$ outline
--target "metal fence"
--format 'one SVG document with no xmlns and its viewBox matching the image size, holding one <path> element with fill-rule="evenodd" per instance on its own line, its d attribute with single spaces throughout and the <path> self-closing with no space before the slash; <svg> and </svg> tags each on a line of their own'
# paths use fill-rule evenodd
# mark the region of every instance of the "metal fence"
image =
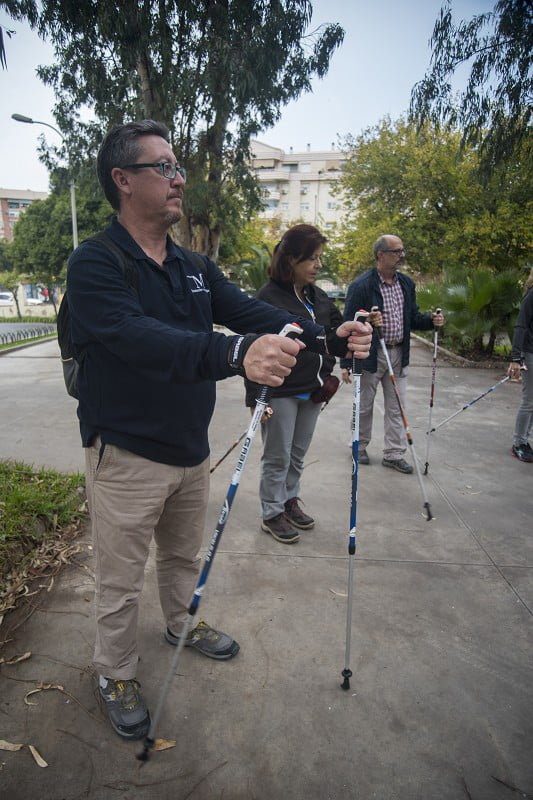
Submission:
<svg viewBox="0 0 533 800">
<path fill-rule="evenodd" d="M 29 327 L 18 330 L 10 330 L 3 332 L 0 325 L 0 345 L 11 344 L 31 339 L 47 336 L 56 333 L 56 324 L 51 324 L 49 325 L 43 324 L 42 325 Z"/>
</svg>

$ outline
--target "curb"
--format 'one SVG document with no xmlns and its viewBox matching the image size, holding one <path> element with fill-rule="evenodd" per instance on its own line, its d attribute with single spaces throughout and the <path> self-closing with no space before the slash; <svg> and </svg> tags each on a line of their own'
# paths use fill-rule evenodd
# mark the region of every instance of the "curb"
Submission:
<svg viewBox="0 0 533 800">
<path fill-rule="evenodd" d="M 36 345 L 40 344 L 44 342 L 54 340 L 52 339 L 57 339 L 57 334 L 49 334 L 51 335 L 34 340 L 30 342 L 18 344 L 8 348 L 0 349 L 0 357 L 4 355 Z"/>
<path fill-rule="evenodd" d="M 465 358 L 437 344 L 437 350 L 439 353 L 463 368 L 490 369 L 500 369 L 508 366 L 508 361 L 484 362 L 476 362 Z M 412 332 L 410 336 L 430 349 L 433 350 L 434 346 L 432 342 Z"/>
</svg>

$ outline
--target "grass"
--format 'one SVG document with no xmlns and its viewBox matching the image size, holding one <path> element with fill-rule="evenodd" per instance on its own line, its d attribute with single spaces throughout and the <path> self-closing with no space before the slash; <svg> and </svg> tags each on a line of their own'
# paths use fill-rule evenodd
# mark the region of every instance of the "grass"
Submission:
<svg viewBox="0 0 533 800">
<path fill-rule="evenodd" d="M 56 334 L 47 334 L 43 336 L 35 337 L 26 339 L 22 339 L 17 341 L 5 344 L 0 344 L 0 351 L 7 350 L 23 346 L 30 344 L 41 342 L 50 339 L 56 338 Z"/>
<path fill-rule="evenodd" d="M 22 463 L 10 461 L 0 461 L 0 589 L 10 571 L 23 567 L 25 561 L 29 561 L 34 550 L 49 538 L 56 537 L 60 529 L 79 520 L 83 515 L 82 507 L 83 495 L 79 490 L 84 484 L 84 477 L 80 473 L 64 474 L 48 469 L 37 469 Z"/>
</svg>

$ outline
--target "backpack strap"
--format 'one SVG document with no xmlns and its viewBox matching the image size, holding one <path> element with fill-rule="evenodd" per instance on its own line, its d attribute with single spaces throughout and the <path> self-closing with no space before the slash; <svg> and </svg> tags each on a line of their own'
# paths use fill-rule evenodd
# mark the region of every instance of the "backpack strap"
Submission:
<svg viewBox="0 0 533 800">
<path fill-rule="evenodd" d="M 139 277 L 135 259 L 128 253 L 116 244 L 106 231 L 102 231 L 85 240 L 87 242 L 96 242 L 101 244 L 116 257 L 122 270 L 127 286 L 134 289 L 137 294 L 139 293 Z"/>
</svg>

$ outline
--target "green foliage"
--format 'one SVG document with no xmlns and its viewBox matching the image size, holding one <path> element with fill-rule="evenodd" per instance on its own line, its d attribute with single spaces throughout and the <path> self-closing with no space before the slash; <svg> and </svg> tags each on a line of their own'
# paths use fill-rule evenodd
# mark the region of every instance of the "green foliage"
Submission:
<svg viewBox="0 0 533 800">
<path fill-rule="evenodd" d="M 3 579 L 12 568 L 22 566 L 23 560 L 31 550 L 38 546 L 58 529 L 79 519 L 81 515 L 80 508 L 81 502 L 78 488 L 83 486 L 83 476 L 79 474 L 65 475 L 52 470 L 36 469 L 22 463 L 0 460 L 0 579 Z"/>
<path fill-rule="evenodd" d="M 518 271 L 508 271 L 496 273 L 487 269 L 479 269 L 466 273 L 460 266 L 448 271 L 443 282 L 430 284 L 418 288 L 417 299 L 421 308 L 428 311 L 438 307 L 442 308 L 447 320 L 444 333 L 454 350 L 464 355 L 493 355 L 497 335 L 507 333 L 512 339 L 512 333 L 521 300 L 521 289 Z"/>
<path fill-rule="evenodd" d="M 245 223 L 227 232 L 221 243 L 219 258 L 220 264 L 231 269 L 235 264 L 257 257 L 253 247 L 266 247 L 271 253 L 276 243 L 281 239 L 283 232 L 281 218 L 264 219 L 254 215 Z"/>
<path fill-rule="evenodd" d="M 72 225 L 70 195 L 67 190 L 51 193 L 46 199 L 34 202 L 18 220 L 14 228 L 14 238 L 9 248 L 9 255 L 15 269 L 24 273 L 30 281 L 47 287 L 52 298 L 54 287 L 65 282 L 67 261 L 72 249 Z M 82 241 L 103 228 L 107 223 L 112 210 L 100 196 L 94 197 L 92 186 L 89 184 L 78 188 L 76 196 L 79 239 Z"/>
<path fill-rule="evenodd" d="M 533 49 L 533 6 L 526 0 L 498 0 L 492 12 L 478 15 L 468 21 L 452 22 L 451 0 L 446 0 L 436 21 L 431 40 L 432 54 L 430 67 L 423 80 L 414 86 L 411 103 L 411 112 L 423 125 L 427 120 L 460 126 L 463 130 L 463 144 L 481 145 L 483 172 L 489 176 L 496 165 L 515 162 L 519 151 L 527 158 L 524 167 L 530 172 L 532 163 L 531 106 L 533 83 L 531 68 L 531 53 Z M 457 99 L 452 87 L 451 80 L 457 68 L 469 61 L 470 72 L 467 86 Z"/>
<path fill-rule="evenodd" d="M 253 245 L 249 248 L 252 252 L 251 257 L 240 262 L 233 267 L 233 276 L 238 285 L 250 293 L 254 293 L 264 285 L 268 280 L 268 269 L 272 256 L 271 252 L 265 244 L 258 246 Z"/>
<path fill-rule="evenodd" d="M 372 244 L 383 233 L 395 233 L 401 237 L 407 247 L 409 268 L 415 272 L 437 274 L 458 264 L 469 269 L 488 266 L 501 271 L 519 267 L 527 261 L 531 245 L 531 203 L 529 183 L 519 164 L 504 170 L 495 170 L 489 182 L 483 185 L 479 177 L 479 156 L 472 147 L 460 147 L 460 132 L 436 128 L 428 124 L 418 131 L 414 124 L 401 119 L 394 123 L 386 118 L 378 125 L 347 141 L 348 157 L 343 175 L 338 184 L 348 211 L 336 237 L 345 276 L 349 278 L 353 273 L 373 263 Z"/>
<path fill-rule="evenodd" d="M 58 149 L 49 149 L 49 162 L 68 153 L 76 176 L 81 163 L 92 160 L 104 132 L 111 124 L 147 117 L 167 123 L 178 160 L 187 167 L 189 178 L 185 201 L 186 222 L 180 226 L 181 241 L 216 257 L 222 231 L 234 228 L 259 208 L 259 187 L 248 166 L 250 137 L 275 123 L 286 103 L 310 89 L 313 76 L 325 76 L 333 52 L 342 43 L 344 31 L 334 23 L 309 31 L 312 11 L 310 0 L 233 0 L 199 3 L 192 0 L 166 0 L 158 3 L 123 0 L 120 5 L 84 0 L 75 3 L 43 0 L 39 8 L 38 31 L 55 45 L 56 64 L 38 70 L 43 81 L 54 88 L 58 102 L 53 114 L 67 141 Z M 80 120 L 79 111 L 85 107 L 93 108 L 96 119 L 88 124 Z"/>
<path fill-rule="evenodd" d="M 11 261 L 9 257 L 9 245 L 6 240 L 0 239 L 0 272 L 6 272 L 12 270 L 12 266 Z"/>
</svg>

